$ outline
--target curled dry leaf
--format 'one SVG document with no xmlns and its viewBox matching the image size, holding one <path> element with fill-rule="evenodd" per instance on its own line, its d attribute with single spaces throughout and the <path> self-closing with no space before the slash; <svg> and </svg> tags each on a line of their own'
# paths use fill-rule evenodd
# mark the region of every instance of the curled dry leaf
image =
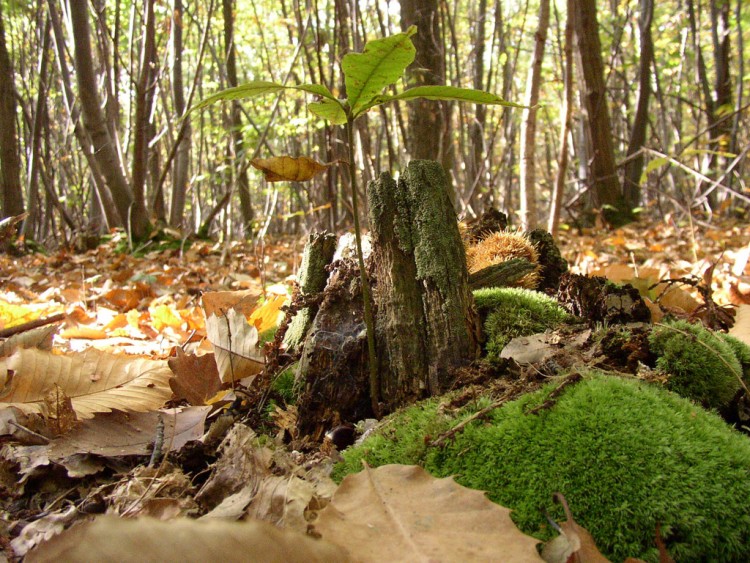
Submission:
<svg viewBox="0 0 750 563">
<path fill-rule="evenodd" d="M 562 534 L 546 543 L 542 552 L 543 559 L 548 563 L 609 563 L 609 560 L 600 553 L 593 538 L 589 532 L 575 522 L 565 497 L 559 493 L 554 493 L 554 498 L 562 504 L 566 517 L 566 521 L 559 524 Z"/>
<path fill-rule="evenodd" d="M 0 373 L 0 382 L 5 381 L 4 388 L 0 393 L 0 406 L 12 405 L 27 413 L 38 413 L 47 414 L 44 404 L 45 394 L 57 383 L 65 395 L 70 398 L 74 410 L 79 419 L 92 418 L 96 412 L 108 412 L 114 409 L 141 412 L 160 408 L 171 396 L 169 381 L 172 372 L 164 361 L 155 361 L 142 358 L 109 354 L 95 349 L 90 349 L 83 353 L 72 355 L 59 355 L 35 349 L 18 349 L 6 362 L 7 373 Z"/>
<path fill-rule="evenodd" d="M 297 157 L 281 156 L 267 159 L 262 159 L 256 158 L 251 160 L 250 164 L 257 169 L 262 171 L 267 182 L 289 181 L 302 182 L 307 181 L 326 170 L 333 163 L 323 164 L 306 157 Z"/>
<path fill-rule="evenodd" d="M 224 316 L 211 315 L 206 321 L 206 329 L 209 341 L 213 344 L 216 363 L 222 382 L 232 382 L 257 375 L 264 368 L 264 361 L 263 356 L 257 346 L 259 334 L 257 328 L 249 323 L 243 314 L 233 309 L 229 309 Z"/>
<path fill-rule="evenodd" d="M 213 354 L 207 354 L 199 357 L 193 354 L 188 355 L 179 347 L 175 347 L 176 357 L 168 359 L 168 364 L 174 375 L 170 380 L 170 386 L 177 400 L 186 399 L 191 406 L 205 405 L 207 400 L 214 396 L 222 387 L 215 359 Z"/>
<path fill-rule="evenodd" d="M 483 492 L 465 488 L 454 482 L 452 478 L 436 479 L 418 466 L 388 465 L 374 469 L 366 468 L 360 473 L 347 476 L 334 495 L 331 503 L 322 511 L 314 526 L 324 539 L 346 547 L 357 561 L 494 561 L 541 562 L 536 550 L 537 540 L 520 532 L 510 518 L 510 510 L 491 502 Z"/>
<path fill-rule="evenodd" d="M 316 540 L 299 533 L 279 529 L 272 525 L 262 521 L 229 522 L 216 520 L 198 521 L 187 519 L 176 519 L 164 522 L 149 518 L 123 519 L 112 516 L 100 516 L 93 521 L 75 526 L 44 543 L 28 554 L 26 561 L 33 562 L 73 561 L 104 562 L 180 561 L 189 562 L 217 561 L 230 562 L 254 561 L 261 563 L 268 562 L 309 563 L 320 562 L 331 563 L 351 561 L 344 549 L 321 540 Z"/>
</svg>

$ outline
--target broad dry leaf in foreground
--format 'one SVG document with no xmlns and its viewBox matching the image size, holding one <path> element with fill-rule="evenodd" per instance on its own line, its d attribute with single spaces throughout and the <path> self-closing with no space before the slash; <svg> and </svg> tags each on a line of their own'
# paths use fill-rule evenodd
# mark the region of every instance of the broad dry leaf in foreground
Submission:
<svg viewBox="0 0 750 563">
<path fill-rule="evenodd" d="M 200 522 L 188 519 L 179 519 L 163 522 L 151 518 L 123 519 L 112 516 L 100 516 L 92 522 L 76 525 L 30 552 L 26 559 L 29 563 L 67 561 L 138 563 L 171 561 L 192 562 L 218 561 L 227 562 L 253 561 L 258 563 L 269 562 L 308 563 L 316 562 L 331 563 L 351 561 L 342 548 L 320 540 L 316 540 L 299 533 L 279 529 L 271 524 L 259 521 L 231 522 L 212 520 Z"/>
<path fill-rule="evenodd" d="M 27 413 L 45 413 L 44 396 L 56 383 L 65 395 L 71 399 L 73 408 L 79 419 L 92 418 L 96 412 L 108 412 L 114 409 L 141 412 L 160 408 L 172 395 L 169 382 L 172 373 L 165 361 L 155 361 L 142 358 L 108 354 L 95 349 L 90 349 L 82 353 L 73 355 L 58 355 L 35 349 L 18 349 L 6 362 L 7 373 L 0 373 L 0 382 L 5 381 L 0 395 L 0 406 L 12 405 Z"/>
<path fill-rule="evenodd" d="M 362 472 L 346 477 L 334 495 L 330 505 L 323 510 L 314 526 L 324 539 L 346 547 L 357 561 L 494 561 L 541 562 L 536 550 L 537 540 L 520 532 L 511 520 L 509 510 L 488 500 L 483 492 L 465 488 L 454 482 L 452 478 L 436 479 L 418 466 L 387 465 L 374 469 L 366 468 Z"/>
<path fill-rule="evenodd" d="M 731 330 L 729 330 L 729 334 L 742 341 L 746 344 L 750 345 L 750 305 L 744 304 L 738 306 L 735 318 L 735 323 Z"/>
</svg>

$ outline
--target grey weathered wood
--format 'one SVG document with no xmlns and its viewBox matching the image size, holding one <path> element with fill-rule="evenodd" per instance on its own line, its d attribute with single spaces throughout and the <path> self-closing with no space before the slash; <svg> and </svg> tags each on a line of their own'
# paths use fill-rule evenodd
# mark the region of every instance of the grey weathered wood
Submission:
<svg viewBox="0 0 750 563">
<path fill-rule="evenodd" d="M 373 238 L 374 298 L 376 309 L 376 332 L 382 395 L 387 411 L 418 398 L 442 392 L 452 384 L 454 369 L 475 359 L 478 352 L 478 323 L 468 282 L 465 256 L 454 211 L 449 199 L 447 178 L 440 164 L 432 161 L 415 160 L 410 163 L 397 183 L 386 172 L 368 186 L 371 232 Z"/>
<path fill-rule="evenodd" d="M 493 264 L 474 273 L 469 275 L 469 286 L 473 290 L 489 287 L 513 287 L 519 279 L 537 269 L 537 265 L 530 262 L 523 258 L 515 258 L 497 264 Z"/>
</svg>

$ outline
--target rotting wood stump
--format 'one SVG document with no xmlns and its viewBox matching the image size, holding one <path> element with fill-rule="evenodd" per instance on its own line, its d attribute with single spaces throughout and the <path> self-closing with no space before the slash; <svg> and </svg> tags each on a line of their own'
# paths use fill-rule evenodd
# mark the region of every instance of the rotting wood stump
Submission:
<svg viewBox="0 0 750 563">
<path fill-rule="evenodd" d="M 376 285 L 373 292 L 376 311 L 376 340 L 379 364 L 381 399 L 388 411 L 421 398 L 441 393 L 453 384 L 453 370 L 477 358 L 479 326 L 468 281 L 465 255 L 454 210 L 449 199 L 447 178 L 440 164 L 430 161 L 411 161 L 397 183 L 387 172 L 367 187 L 373 248 L 372 261 Z"/>
<path fill-rule="evenodd" d="M 478 356 L 480 327 L 468 281 L 465 256 L 454 211 L 449 199 L 447 179 L 441 165 L 430 161 L 412 161 L 397 182 L 386 172 L 367 186 L 373 251 L 367 261 L 373 297 L 381 404 L 385 413 L 425 397 L 441 393 L 453 384 L 455 370 L 473 361 Z M 350 259 L 334 263 L 320 307 L 304 342 L 297 378 L 305 385 L 299 404 L 298 432 L 318 441 L 327 429 L 344 421 L 355 421 L 371 415 L 365 331 L 357 265 Z"/>
</svg>

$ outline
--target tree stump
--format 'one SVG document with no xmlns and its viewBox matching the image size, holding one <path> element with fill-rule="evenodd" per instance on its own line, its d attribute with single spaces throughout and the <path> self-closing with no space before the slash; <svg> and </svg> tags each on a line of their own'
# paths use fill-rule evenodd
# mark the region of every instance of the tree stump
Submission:
<svg viewBox="0 0 750 563">
<path fill-rule="evenodd" d="M 453 384 L 453 369 L 476 359 L 479 349 L 478 342 L 479 326 L 468 281 L 465 255 L 454 211 L 449 199 L 448 182 L 442 167 L 437 162 L 416 160 L 410 163 L 397 183 L 387 172 L 368 185 L 368 197 L 373 248 L 372 260 L 374 277 L 377 281 L 373 294 L 376 313 L 376 344 L 378 355 L 382 402 L 387 412 L 421 398 L 441 393 Z"/>
<path fill-rule="evenodd" d="M 336 248 L 336 236 L 331 233 L 311 233 L 305 246 L 299 272 L 299 293 L 302 299 L 324 291 L 329 274 L 326 268 L 333 258 Z M 292 319 L 284 335 L 283 344 L 288 353 L 293 354 L 299 352 L 306 335 L 318 310 L 317 305 L 309 305 L 299 310 Z"/>
</svg>

